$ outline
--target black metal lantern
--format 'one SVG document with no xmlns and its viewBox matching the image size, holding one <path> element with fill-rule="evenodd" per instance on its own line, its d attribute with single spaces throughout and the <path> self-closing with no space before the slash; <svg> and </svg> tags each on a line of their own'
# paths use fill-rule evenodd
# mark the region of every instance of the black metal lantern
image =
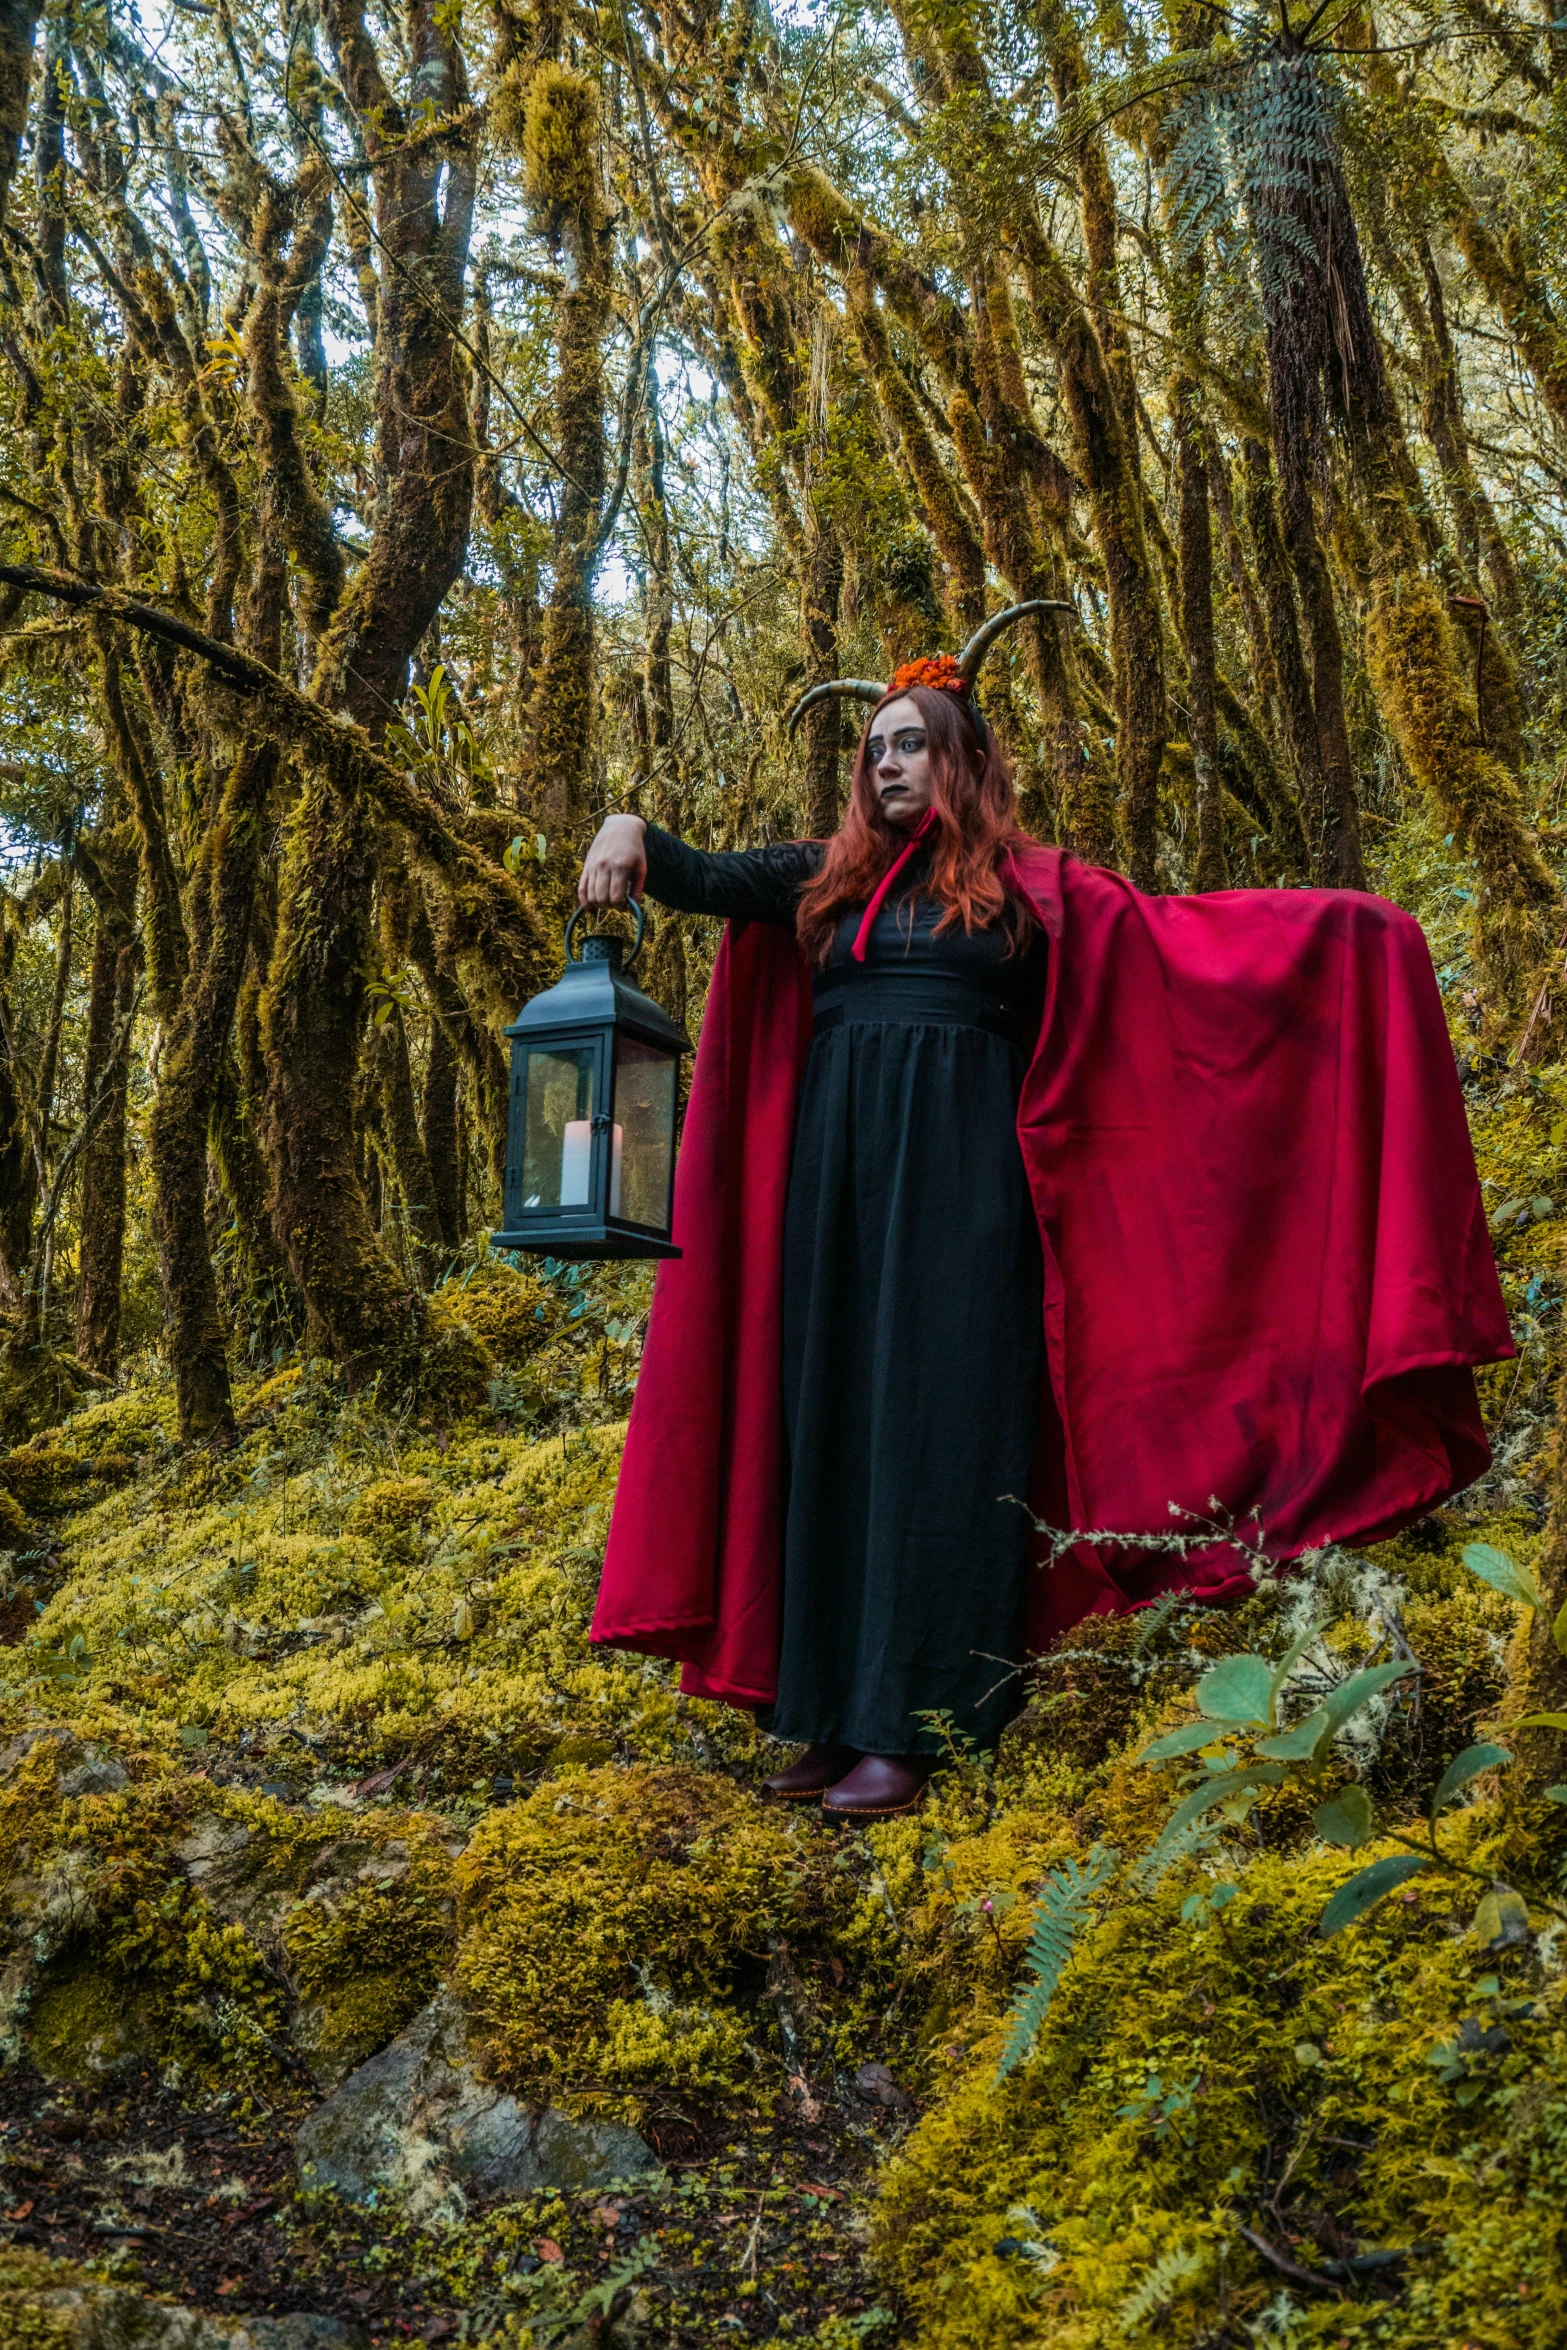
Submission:
<svg viewBox="0 0 1567 2350">
<path fill-rule="evenodd" d="M 560 983 L 529 1001 L 505 1033 L 513 1041 L 503 1231 L 491 1236 L 494 1248 L 542 1253 L 563 1260 L 679 1256 L 670 1238 L 680 1058 L 692 1048 L 684 1032 L 628 977 L 643 941 L 643 909 L 632 900 L 637 935 L 623 967 L 623 940 L 604 936 L 585 937 L 579 961 L 571 956 L 580 909 L 566 926 L 566 965 Z"/>
</svg>

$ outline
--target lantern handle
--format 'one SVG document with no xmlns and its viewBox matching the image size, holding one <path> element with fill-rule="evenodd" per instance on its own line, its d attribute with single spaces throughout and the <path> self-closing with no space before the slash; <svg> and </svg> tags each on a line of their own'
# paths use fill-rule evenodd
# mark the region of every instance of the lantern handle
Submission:
<svg viewBox="0 0 1567 2350">
<path fill-rule="evenodd" d="M 635 936 L 630 952 L 620 969 L 629 974 L 643 945 L 645 926 L 645 917 L 642 903 L 633 896 L 626 901 L 635 918 Z M 577 925 L 588 908 L 579 906 L 571 914 L 565 927 L 564 947 L 566 960 L 572 960 L 572 938 Z"/>
</svg>

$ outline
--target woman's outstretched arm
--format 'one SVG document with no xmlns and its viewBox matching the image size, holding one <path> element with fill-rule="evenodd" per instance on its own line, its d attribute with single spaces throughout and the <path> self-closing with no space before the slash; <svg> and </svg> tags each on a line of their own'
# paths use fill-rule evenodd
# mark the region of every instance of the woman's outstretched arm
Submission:
<svg viewBox="0 0 1567 2350">
<path fill-rule="evenodd" d="M 809 842 L 780 843 L 754 850 L 720 853 L 703 852 L 635 816 L 615 815 L 606 819 L 589 849 L 578 884 L 578 900 L 585 906 L 621 905 L 643 891 L 672 910 L 738 920 L 762 920 L 792 924 L 799 891 L 819 867 L 821 844 Z"/>
</svg>

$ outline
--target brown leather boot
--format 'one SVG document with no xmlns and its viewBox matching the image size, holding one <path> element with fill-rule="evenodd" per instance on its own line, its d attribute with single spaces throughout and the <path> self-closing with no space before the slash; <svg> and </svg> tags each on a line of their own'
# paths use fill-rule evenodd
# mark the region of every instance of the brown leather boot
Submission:
<svg viewBox="0 0 1567 2350">
<path fill-rule="evenodd" d="M 857 1750 L 839 1745 L 822 1743 L 809 1745 L 793 1764 L 763 1782 L 764 1791 L 778 1801 L 797 1801 L 817 1798 L 837 1782 L 856 1760 Z"/>
<path fill-rule="evenodd" d="M 833 1785 L 823 1799 L 824 1815 L 837 1818 L 870 1819 L 886 1818 L 918 1808 L 936 1760 L 915 1756 L 881 1756 L 868 1754 L 843 1778 Z"/>
</svg>

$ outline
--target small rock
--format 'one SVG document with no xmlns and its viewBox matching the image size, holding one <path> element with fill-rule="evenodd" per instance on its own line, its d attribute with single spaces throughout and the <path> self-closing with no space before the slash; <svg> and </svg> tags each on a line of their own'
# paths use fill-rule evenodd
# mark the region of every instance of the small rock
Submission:
<svg viewBox="0 0 1567 2350">
<path fill-rule="evenodd" d="M 361 2350 L 367 2339 L 363 2330 L 332 2316 L 304 2313 L 294 2313 L 278 2316 L 248 2316 L 243 2322 L 243 2332 L 233 2338 L 233 2350 L 276 2350 Z"/>
<path fill-rule="evenodd" d="M 0 2343 L 48 2343 L 55 2350 L 369 2350 L 366 2333 L 331 2316 L 306 2314 L 229 2319 L 213 2317 L 146 2298 L 126 2288 L 98 2288 L 74 2276 L 59 2285 L 47 2274 L 50 2264 L 39 2262 L 37 2283 L 24 2282 L 13 2292 L 0 2287 Z"/>
<path fill-rule="evenodd" d="M 73 1732 L 63 1726 L 53 1725 L 21 1732 L 0 1749 L 0 1781 L 10 1777 L 41 1744 L 53 1747 L 58 1790 L 65 1797 L 122 1790 L 129 1783 L 123 1765 L 94 1746 L 83 1746 Z"/>
<path fill-rule="evenodd" d="M 99 2287 L 64 2265 L 13 2248 L 7 2259 L 4 2281 L 0 2283 L 0 2344 L 48 2344 L 51 2350 L 263 2350 L 228 2323 L 149 2299 L 122 2287 Z M 299 2350 L 316 2350 L 306 2337 Z"/>
<path fill-rule="evenodd" d="M 466 2209 L 468 2195 L 519 2195 L 553 2187 L 580 2191 L 655 2168 L 656 2159 L 641 2138 L 621 2124 L 577 2121 L 555 2111 L 532 2109 L 479 2078 L 469 2058 L 466 2021 L 453 1991 L 440 1993 L 403 2036 L 359 2068 L 308 2118 L 295 2139 L 300 2176 L 304 2185 L 330 2187 L 356 2202 L 388 2189 L 406 2197 L 411 2217 L 430 2228 L 455 2224 Z"/>
<path fill-rule="evenodd" d="M 293 1887 L 278 1865 L 272 1840 L 244 1821 L 209 1810 L 198 1815 L 185 1835 L 173 1847 L 187 1878 L 217 1915 L 263 1943 L 272 1940 L 294 1899 Z"/>
<path fill-rule="evenodd" d="M 209 1878 L 227 1874 L 252 1840 L 254 1831 L 243 1822 L 230 1820 L 211 1812 L 199 1815 L 186 1836 L 175 1844 L 174 1851 L 191 1882 L 200 1886 Z"/>
<path fill-rule="evenodd" d="M 0 1751 L 0 1779 L 8 1778 L 41 1743 L 48 1742 L 62 1750 L 74 1753 L 78 1744 L 72 1733 L 61 1725 L 23 1731 L 10 1739 Z"/>
<path fill-rule="evenodd" d="M 114 1757 L 102 1754 L 96 1748 L 88 1748 L 80 1760 L 70 1769 L 62 1772 L 59 1779 L 60 1792 L 64 1797 L 75 1798 L 91 1794 L 118 1793 L 128 1785 L 128 1776 L 122 1764 Z"/>
</svg>

